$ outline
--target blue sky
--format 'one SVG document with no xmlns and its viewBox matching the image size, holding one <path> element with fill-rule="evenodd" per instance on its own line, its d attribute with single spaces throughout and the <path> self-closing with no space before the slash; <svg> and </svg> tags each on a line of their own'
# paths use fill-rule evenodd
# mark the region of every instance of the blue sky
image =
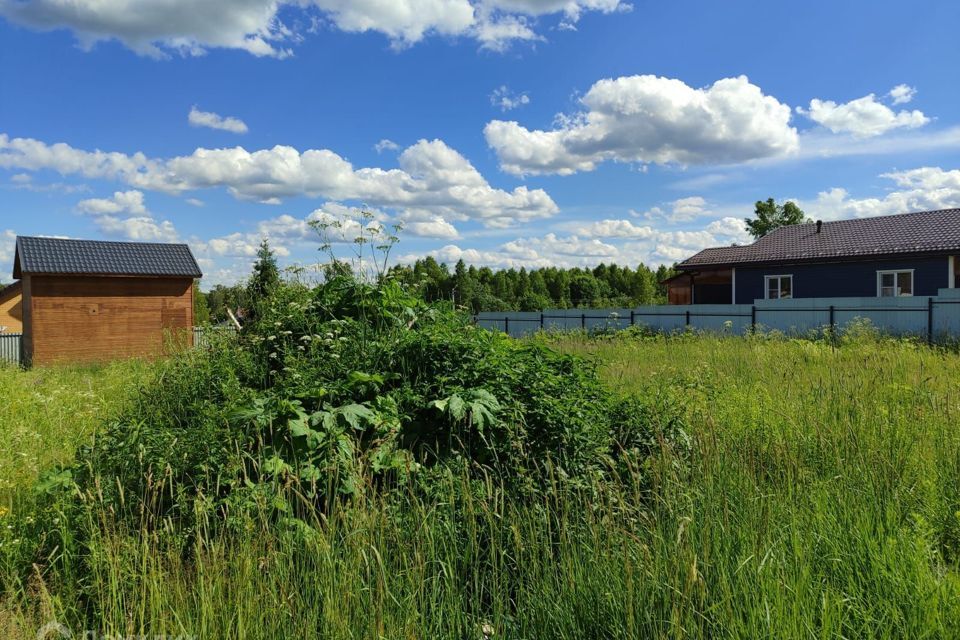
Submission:
<svg viewBox="0 0 960 640">
<path fill-rule="evenodd" d="M 332 220 L 365 206 L 383 223 L 403 222 L 396 260 L 432 255 L 444 261 L 505 266 L 671 263 L 706 247 L 748 241 L 739 222 L 760 198 L 795 199 L 814 218 L 831 219 L 960 206 L 960 85 L 958 81 L 960 4 L 940 2 L 677 2 L 663 3 L 611 0 L 314 0 L 208 0 L 201 5 L 185 0 L 0 0 L 0 262 L 10 265 L 15 234 L 189 242 L 201 261 L 207 286 L 244 277 L 259 239 L 269 237 L 286 264 L 312 264 L 321 259 L 309 220 Z"/>
</svg>

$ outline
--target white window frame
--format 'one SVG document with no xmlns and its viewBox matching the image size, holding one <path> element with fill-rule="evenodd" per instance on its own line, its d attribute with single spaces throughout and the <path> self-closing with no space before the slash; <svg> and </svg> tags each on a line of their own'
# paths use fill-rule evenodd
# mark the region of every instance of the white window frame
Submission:
<svg viewBox="0 0 960 640">
<path fill-rule="evenodd" d="M 779 293 L 780 289 L 778 287 L 778 298 L 769 298 L 770 289 L 769 284 L 771 279 L 780 279 L 789 278 L 791 283 L 791 291 L 790 298 L 785 298 L 788 299 L 792 299 L 794 290 L 793 283 L 793 274 L 777 274 L 773 275 L 764 275 L 764 291 L 765 299 L 772 300 L 784 299 L 779 297 Z"/>
<path fill-rule="evenodd" d="M 891 269 L 889 270 L 878 270 L 876 275 L 877 291 L 877 297 L 911 297 L 914 295 L 915 287 L 914 269 Z M 882 296 L 882 276 L 892 274 L 894 275 L 894 288 L 896 289 L 897 276 L 902 273 L 909 273 L 911 281 L 911 292 L 907 295 Z"/>
</svg>

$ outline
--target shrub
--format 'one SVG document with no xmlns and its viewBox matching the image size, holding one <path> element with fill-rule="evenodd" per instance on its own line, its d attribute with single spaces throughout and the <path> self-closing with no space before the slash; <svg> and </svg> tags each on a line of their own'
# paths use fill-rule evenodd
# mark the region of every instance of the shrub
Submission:
<svg viewBox="0 0 960 640">
<path fill-rule="evenodd" d="M 286 516 L 302 508 L 328 510 L 335 503 L 410 482 L 422 492 L 447 471 L 464 472 L 477 479 L 491 478 L 517 496 L 534 495 L 551 482 L 584 487 L 611 468 L 610 461 L 631 458 L 631 465 L 680 432 L 651 425 L 651 408 L 613 399 L 600 381 L 593 363 L 580 357 L 560 354 L 540 342 L 517 342 L 504 335 L 479 329 L 448 307 L 425 304 L 389 280 L 374 285 L 339 276 L 313 289 L 298 285 L 278 286 L 235 341 L 221 340 L 206 351 L 183 354 L 162 366 L 131 408 L 80 454 L 72 471 L 80 492 L 105 503 L 114 512 L 143 521 L 172 517 L 189 527 L 201 509 L 221 515 L 264 508 Z M 300 495 L 297 506 L 276 496 Z"/>
</svg>

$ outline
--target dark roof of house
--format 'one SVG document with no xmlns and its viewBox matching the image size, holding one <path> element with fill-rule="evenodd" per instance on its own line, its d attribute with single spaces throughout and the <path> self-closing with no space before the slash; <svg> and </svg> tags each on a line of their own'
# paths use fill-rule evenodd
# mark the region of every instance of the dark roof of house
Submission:
<svg viewBox="0 0 960 640">
<path fill-rule="evenodd" d="M 24 274 L 57 274 L 90 275 L 201 277 L 202 273 L 188 246 L 181 244 L 99 241 L 21 236 L 17 238 L 13 277 L 18 279 Z"/>
<path fill-rule="evenodd" d="M 903 254 L 940 253 L 960 250 L 960 209 L 946 209 L 934 211 L 910 213 L 857 219 L 823 222 L 819 234 L 815 222 L 781 227 L 748 245 L 711 248 L 705 249 L 679 264 L 678 268 L 686 270 L 710 266 L 734 266 L 739 264 L 843 260 Z"/>
</svg>

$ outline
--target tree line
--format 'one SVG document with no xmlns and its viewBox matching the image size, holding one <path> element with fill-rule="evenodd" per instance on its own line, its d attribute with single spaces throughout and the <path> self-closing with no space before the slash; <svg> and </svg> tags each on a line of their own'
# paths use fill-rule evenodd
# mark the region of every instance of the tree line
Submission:
<svg viewBox="0 0 960 640">
<path fill-rule="evenodd" d="M 601 264 L 593 268 L 568 268 L 548 267 L 528 270 L 524 268 L 495 270 L 488 267 L 467 266 L 461 259 L 452 268 L 428 256 L 411 264 L 394 266 L 388 272 L 389 276 L 409 287 L 428 302 L 447 301 L 471 313 L 486 311 L 534 311 L 551 308 L 579 308 L 626 307 L 666 303 L 666 287 L 660 283 L 675 273 L 671 267 L 661 266 L 655 270 L 641 263 L 635 267 Z M 195 315 L 198 324 L 206 321 L 221 323 L 230 321 L 226 310 L 243 313 L 257 297 L 252 289 L 259 289 L 261 280 L 255 276 L 249 281 L 230 286 L 219 284 L 204 294 L 196 286 Z"/>
<path fill-rule="evenodd" d="M 486 267 L 467 266 L 461 259 L 452 269 L 428 256 L 409 265 L 397 265 L 390 270 L 391 276 L 419 291 L 428 302 L 446 300 L 473 313 L 484 311 L 534 311 L 549 308 L 623 307 L 665 303 L 667 289 L 660 283 L 674 273 L 672 268 L 663 266 L 653 269 L 640 263 L 636 267 L 600 264 L 593 268 L 567 268 L 551 267 L 531 269 L 515 268 L 496 270 Z"/>
<path fill-rule="evenodd" d="M 667 290 L 662 282 L 676 273 L 674 268 L 662 265 L 654 269 L 641 263 L 634 267 L 602 263 L 592 268 L 565 268 L 555 267 L 494 270 L 488 267 L 467 266 L 461 259 L 451 268 L 432 257 L 426 257 L 411 264 L 393 266 L 386 273 L 420 294 L 428 302 L 447 301 L 472 313 L 484 311 L 536 311 L 549 308 L 584 308 L 627 307 L 666 303 Z M 218 323 L 229 321 L 228 308 L 237 313 L 248 312 L 281 278 L 273 251 L 264 239 L 251 275 L 247 281 L 233 286 L 218 285 L 205 294 L 195 287 L 195 319 L 198 324 L 208 321 Z M 744 220 L 748 232 L 755 238 L 759 238 L 782 226 L 809 222 L 804 213 L 793 201 L 778 202 L 771 198 L 755 203 L 754 217 Z M 327 278 L 350 270 L 349 263 L 334 260 L 323 268 Z"/>
</svg>

